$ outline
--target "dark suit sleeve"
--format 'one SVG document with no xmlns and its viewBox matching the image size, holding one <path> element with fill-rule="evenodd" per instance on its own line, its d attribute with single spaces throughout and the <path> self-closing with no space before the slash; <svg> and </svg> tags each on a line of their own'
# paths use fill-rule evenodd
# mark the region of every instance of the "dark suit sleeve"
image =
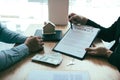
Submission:
<svg viewBox="0 0 120 80">
<path fill-rule="evenodd" d="M 111 55 L 108 60 L 111 64 L 116 66 L 119 70 L 120 72 L 120 43 L 116 48 L 115 50 Z"/>
<path fill-rule="evenodd" d="M 105 28 L 94 22 L 90 20 L 88 20 L 87 25 L 93 26 L 94 27 L 102 29 L 101 30 L 98 35 L 98 37 L 104 40 L 109 42 L 113 40 L 115 40 L 118 38 L 115 39 L 115 37 L 118 33 L 119 31 L 118 30 L 119 28 L 117 27 L 120 27 L 120 18 L 119 16 L 118 20 L 113 23 L 109 28 Z M 111 55 L 108 60 L 111 64 L 116 66 L 119 70 L 120 72 L 120 43 L 117 43 L 116 47 L 115 45 L 115 49 Z"/>
<path fill-rule="evenodd" d="M 116 29 L 117 25 L 116 27 L 117 23 L 116 25 L 117 21 L 115 23 L 114 21 L 114 25 L 113 23 L 109 28 L 105 28 L 91 20 L 88 20 L 86 24 L 87 25 L 88 25 L 92 26 L 96 28 L 100 28 L 101 29 L 97 37 L 103 39 L 105 41 L 109 42 L 114 40 L 115 38 L 115 32 L 117 28 Z"/>
</svg>

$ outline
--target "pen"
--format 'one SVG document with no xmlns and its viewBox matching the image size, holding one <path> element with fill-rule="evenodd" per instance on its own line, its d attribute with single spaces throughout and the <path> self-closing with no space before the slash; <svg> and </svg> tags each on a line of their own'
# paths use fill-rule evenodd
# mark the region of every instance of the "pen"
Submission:
<svg viewBox="0 0 120 80">
<path fill-rule="evenodd" d="M 72 22 L 71 20 L 70 23 L 70 28 L 73 29 Z M 67 17 L 70 18 L 70 16 Z"/>
<path fill-rule="evenodd" d="M 70 26 L 72 30 L 73 29 L 72 22 L 70 22 Z"/>
</svg>

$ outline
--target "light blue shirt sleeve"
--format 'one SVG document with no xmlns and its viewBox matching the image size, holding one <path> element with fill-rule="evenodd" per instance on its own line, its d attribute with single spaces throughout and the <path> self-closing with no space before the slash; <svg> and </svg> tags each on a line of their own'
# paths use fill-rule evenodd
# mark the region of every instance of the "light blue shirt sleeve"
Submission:
<svg viewBox="0 0 120 80">
<path fill-rule="evenodd" d="M 8 43 L 18 43 L 22 44 L 20 45 L 7 50 L 1 50 L 0 53 L 0 71 L 5 69 L 9 67 L 17 62 L 22 59 L 29 54 L 29 52 L 28 47 L 24 44 L 24 40 L 25 41 L 27 37 L 22 35 L 9 30 L 4 26 L 1 24 L 0 25 L 0 41 Z"/>
<path fill-rule="evenodd" d="M 7 27 L 1 24 L 0 25 L 0 41 L 8 43 L 23 43 L 26 39 L 27 37 L 21 34 L 19 34 L 10 30 L 6 28 Z"/>
<path fill-rule="evenodd" d="M 5 69 L 9 67 L 13 64 L 14 64 L 22 59 L 28 55 L 29 53 L 28 47 L 24 44 L 21 44 L 21 45 L 14 47 L 8 50 L 4 50 L 0 51 L 0 71 Z"/>
</svg>

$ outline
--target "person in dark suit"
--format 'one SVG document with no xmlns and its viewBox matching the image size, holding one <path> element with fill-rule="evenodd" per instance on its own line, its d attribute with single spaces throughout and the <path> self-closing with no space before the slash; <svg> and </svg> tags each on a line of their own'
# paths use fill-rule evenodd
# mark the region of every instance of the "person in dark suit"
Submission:
<svg viewBox="0 0 120 80">
<path fill-rule="evenodd" d="M 87 18 L 76 14 L 75 13 L 71 13 L 69 16 L 69 21 L 75 24 L 79 24 L 92 26 L 96 28 L 99 28 L 100 30 L 100 31 L 97 36 L 97 37 L 102 39 L 103 40 L 107 42 L 115 41 L 114 45 L 110 48 L 112 49 L 108 49 L 104 47 L 92 47 L 84 49 L 86 50 L 88 54 L 96 56 L 99 56 L 106 57 L 111 64 L 116 66 L 120 72 L 120 17 L 109 27 L 108 28 L 102 27 L 102 26 Z"/>
</svg>

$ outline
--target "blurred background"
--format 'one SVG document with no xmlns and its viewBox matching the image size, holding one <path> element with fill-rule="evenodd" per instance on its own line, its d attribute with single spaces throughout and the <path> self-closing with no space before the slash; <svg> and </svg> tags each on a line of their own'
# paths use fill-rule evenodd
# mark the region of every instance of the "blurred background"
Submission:
<svg viewBox="0 0 120 80">
<path fill-rule="evenodd" d="M 28 24 L 36 23 L 40 23 L 40 24 L 44 22 L 44 21 L 48 21 L 48 16 L 49 18 L 48 11 L 48 0 L 0 0 L 0 21 L 4 23 L 8 22 L 7 25 L 8 28 L 15 31 L 15 30 L 20 29 L 23 31 L 25 30 Z M 92 19 L 94 21 L 95 21 L 105 27 L 108 27 L 119 17 L 120 13 L 120 0 L 69 0 L 68 3 L 68 14 L 72 12 L 73 12 L 86 17 Z M 60 0 L 63 1 L 65 0 Z"/>
</svg>

